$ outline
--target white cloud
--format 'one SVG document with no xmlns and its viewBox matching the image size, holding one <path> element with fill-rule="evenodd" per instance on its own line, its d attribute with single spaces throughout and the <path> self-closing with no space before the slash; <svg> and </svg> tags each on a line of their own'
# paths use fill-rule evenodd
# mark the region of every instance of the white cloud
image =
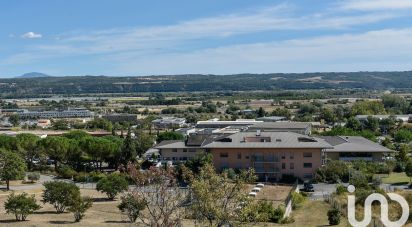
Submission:
<svg viewBox="0 0 412 227">
<path fill-rule="evenodd" d="M 411 9 L 412 7 L 412 1 L 410 0 L 350 0 L 342 2 L 341 6 L 343 9 L 354 10 L 368 11 L 373 10 L 394 10 Z"/>
<path fill-rule="evenodd" d="M 21 38 L 28 39 L 35 39 L 42 38 L 42 34 L 33 32 L 28 32 L 23 34 L 22 33 Z"/>
<path fill-rule="evenodd" d="M 404 33 L 412 34 L 411 30 L 385 30 L 355 35 L 349 35 L 324 36 L 308 39 L 301 39 L 238 45 L 230 45 L 206 49 L 196 42 L 206 43 L 210 40 L 228 39 L 228 37 L 245 34 L 253 34 L 257 36 L 261 32 L 281 32 L 293 30 L 307 30 L 320 31 L 324 34 L 331 31 L 347 32 L 356 26 L 375 23 L 393 18 L 406 16 L 397 12 L 366 12 L 361 14 L 357 13 L 325 10 L 317 13 L 302 15 L 294 11 L 294 6 L 282 4 L 274 7 L 270 7 L 254 11 L 191 20 L 163 26 L 120 28 L 88 32 L 78 31 L 57 35 L 58 39 L 50 40 L 51 44 L 29 45 L 26 50 L 0 60 L 0 65 L 15 65 L 30 62 L 39 62 L 45 59 L 88 56 L 91 60 L 116 69 L 115 74 L 124 73 L 161 74 L 178 73 L 225 73 L 248 72 L 307 71 L 312 71 L 317 68 L 342 69 L 345 63 L 355 58 L 359 61 L 353 61 L 355 66 L 360 64 L 368 59 L 382 61 L 390 58 L 383 54 L 390 53 L 395 60 L 396 51 L 412 59 L 411 54 L 405 52 L 411 44 L 408 38 L 406 42 Z M 42 35 L 29 32 L 31 38 Z M 376 64 L 381 68 L 386 64 Z M 345 65 L 350 71 L 354 68 Z"/>
<path fill-rule="evenodd" d="M 282 4 L 278 6 L 266 8 L 251 13 L 243 14 L 234 14 L 190 20 L 170 25 L 132 28 L 122 28 L 99 31 L 87 32 L 77 32 L 59 35 L 59 40 L 54 44 L 36 46 L 36 51 L 54 52 L 60 54 L 93 54 L 112 53 L 124 51 L 155 52 L 167 50 L 173 50 L 186 45 L 188 41 L 195 41 L 209 39 L 222 39 L 237 35 L 248 34 L 253 34 L 261 32 L 271 32 L 293 30 L 323 30 L 330 29 L 337 30 L 350 28 L 354 26 L 379 22 L 387 19 L 402 16 L 398 14 L 388 13 L 368 13 L 361 15 L 334 15 L 326 14 L 300 15 L 291 15 L 291 7 L 287 5 Z"/>
<path fill-rule="evenodd" d="M 236 73 L 304 72 L 325 71 L 357 71 L 380 70 L 412 70 L 412 52 L 408 51 L 412 48 L 410 38 L 412 34 L 412 28 L 399 30 L 378 30 L 354 35 L 348 34 L 332 36 L 327 36 L 305 39 L 298 39 L 274 42 L 239 45 L 196 51 L 189 53 L 178 53 L 146 56 L 136 55 L 132 53 L 122 53 L 106 59 L 117 64 L 116 72 L 122 74 L 166 74 L 199 73 L 225 74 Z"/>
</svg>

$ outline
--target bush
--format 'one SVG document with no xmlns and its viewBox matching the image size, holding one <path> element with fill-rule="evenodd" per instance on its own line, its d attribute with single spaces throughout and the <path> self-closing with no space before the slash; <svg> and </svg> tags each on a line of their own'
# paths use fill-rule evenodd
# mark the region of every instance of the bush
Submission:
<svg viewBox="0 0 412 227">
<path fill-rule="evenodd" d="M 277 223 L 281 223 L 281 222 L 283 219 L 284 213 L 285 215 L 285 209 L 281 206 L 279 206 L 273 210 L 270 220 L 273 222 Z"/>
<path fill-rule="evenodd" d="M 340 221 L 341 213 L 338 209 L 332 208 L 334 209 L 330 209 L 327 214 L 328 216 L 329 224 L 332 225 L 336 225 L 340 224 Z"/>
<path fill-rule="evenodd" d="M 366 175 L 359 171 L 355 171 L 357 172 L 352 172 L 349 183 L 352 185 L 354 185 L 357 189 L 360 188 L 364 188 L 368 189 L 369 188 L 368 179 Z"/>
<path fill-rule="evenodd" d="M 336 186 L 336 194 L 339 195 L 343 194 L 343 193 L 347 192 L 347 188 L 344 186 L 340 184 Z"/>
<path fill-rule="evenodd" d="M 106 193 L 106 194 L 110 200 L 113 200 L 116 196 L 119 193 L 123 191 L 128 189 L 128 183 L 124 176 L 119 174 L 113 173 L 98 181 L 97 185 L 96 186 L 96 190 L 99 191 Z"/>
<path fill-rule="evenodd" d="M 76 175 L 74 179 L 75 179 L 76 182 L 97 182 L 102 179 L 106 177 L 106 174 L 99 172 L 93 172 L 87 173 L 81 172 Z"/>
<path fill-rule="evenodd" d="M 271 201 L 261 200 L 259 201 L 250 203 L 249 205 L 240 210 L 240 215 L 239 215 L 241 222 L 272 222 L 279 223 L 283 220 L 283 216 L 285 211 L 283 207 L 284 206 L 279 206 L 276 208 L 273 207 L 273 203 Z"/>
<path fill-rule="evenodd" d="M 356 198 L 356 202 L 354 202 L 358 205 L 362 205 L 363 206 L 366 199 L 369 195 L 373 193 L 373 191 L 368 189 L 360 188 L 358 189 L 356 189 L 355 194 Z"/>
<path fill-rule="evenodd" d="M 349 174 L 349 170 L 347 164 L 341 161 L 330 161 L 325 165 L 316 170 L 315 176 L 315 180 L 316 182 L 335 183 L 342 181 L 346 182 L 348 179 Z"/>
<path fill-rule="evenodd" d="M 71 179 L 71 178 L 76 176 L 77 174 L 77 172 L 70 167 L 65 165 L 64 166 L 60 166 L 57 170 L 58 176 L 65 179 Z"/>
<path fill-rule="evenodd" d="M 58 213 L 63 213 L 68 206 L 72 205 L 73 201 L 74 201 L 80 197 L 80 191 L 78 187 L 74 184 L 69 183 L 60 181 L 53 181 L 51 182 L 46 182 L 43 184 L 45 188 L 43 192 L 43 203 L 49 203 L 53 205 L 57 212 Z"/>
<path fill-rule="evenodd" d="M 28 193 L 23 193 L 19 195 L 16 195 L 13 193 L 8 196 L 8 197 L 4 205 L 5 209 L 8 214 L 10 213 L 14 214 L 17 221 L 25 221 L 28 215 L 41 208 L 41 206 L 37 204 L 33 194 L 30 198 L 27 194 Z"/>
<path fill-rule="evenodd" d="M 133 194 L 128 194 L 126 195 L 121 197 L 121 202 L 118 206 L 119 210 L 127 215 L 128 218 L 131 223 L 135 222 L 140 212 L 141 211 L 145 209 L 146 205 L 145 201 L 140 200 L 132 195 Z"/>
<path fill-rule="evenodd" d="M 306 199 L 304 196 L 299 193 L 295 192 L 292 192 L 291 194 L 292 204 L 292 208 L 294 209 L 299 208 Z"/>
<path fill-rule="evenodd" d="M 32 172 L 27 175 L 27 179 L 30 180 L 31 184 L 32 183 L 39 180 L 40 178 L 40 174 L 36 172 Z"/>
<path fill-rule="evenodd" d="M 92 207 L 92 199 L 88 197 L 83 197 L 83 198 L 79 196 L 80 197 L 75 198 L 72 202 L 68 208 L 68 211 L 72 212 L 74 216 L 75 220 L 75 222 L 79 222 L 84 216 L 86 211 L 91 207 Z"/>
<path fill-rule="evenodd" d="M 224 173 L 226 173 L 228 177 L 228 178 L 233 180 L 234 179 L 235 179 L 237 174 L 236 173 L 234 169 L 230 168 L 226 169 L 225 168 Z"/>
</svg>

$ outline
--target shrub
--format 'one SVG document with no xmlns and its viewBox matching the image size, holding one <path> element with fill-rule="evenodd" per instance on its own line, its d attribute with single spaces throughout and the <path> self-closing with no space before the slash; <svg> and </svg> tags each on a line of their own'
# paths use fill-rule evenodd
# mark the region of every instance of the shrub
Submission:
<svg viewBox="0 0 412 227">
<path fill-rule="evenodd" d="M 381 177 L 377 176 L 374 176 L 372 179 L 372 184 L 374 189 L 379 189 L 379 188 L 382 183 L 382 181 Z"/>
<path fill-rule="evenodd" d="M 140 200 L 129 193 L 124 196 L 121 197 L 121 202 L 118 206 L 119 210 L 127 215 L 128 218 L 131 223 L 135 222 L 140 212 L 141 211 L 145 209 L 146 204 L 144 201 Z"/>
<path fill-rule="evenodd" d="M 306 198 L 302 195 L 301 194 L 296 192 L 292 192 L 291 194 L 292 204 L 292 208 L 295 209 L 300 207 L 305 200 Z"/>
<path fill-rule="evenodd" d="M 10 213 L 14 214 L 17 221 L 22 221 L 26 220 L 27 216 L 35 211 L 40 209 L 42 207 L 41 206 L 37 204 L 33 194 L 30 198 L 27 194 L 28 193 L 23 193 L 19 195 L 16 195 L 13 193 L 8 196 L 8 197 L 4 205 L 5 209 L 8 214 Z"/>
<path fill-rule="evenodd" d="M 234 169 L 230 168 L 227 169 L 226 170 L 225 168 L 224 173 L 226 173 L 229 179 L 235 179 L 236 177 L 236 173 Z"/>
<path fill-rule="evenodd" d="M 88 173 L 80 172 L 82 173 L 78 173 L 75 177 L 75 181 L 78 182 L 97 182 L 103 178 L 107 177 L 106 176 L 104 173 L 98 172 L 92 172 Z"/>
<path fill-rule="evenodd" d="M 349 174 L 349 170 L 347 164 L 341 161 L 330 161 L 325 165 L 316 170 L 315 177 L 315 181 L 317 182 L 336 183 L 340 181 L 342 181 L 346 182 L 348 179 Z"/>
<path fill-rule="evenodd" d="M 66 179 L 71 179 L 71 178 L 76 176 L 77 174 L 77 172 L 70 167 L 66 165 L 62 166 L 60 166 L 57 170 L 57 172 L 59 176 L 60 177 Z"/>
<path fill-rule="evenodd" d="M 32 172 L 27 175 L 28 181 L 29 179 L 31 183 L 32 183 L 39 180 L 40 178 L 40 174 L 36 172 Z"/>
<path fill-rule="evenodd" d="M 347 188 L 344 186 L 340 184 L 336 186 L 336 194 L 339 195 L 343 194 L 343 193 L 347 192 Z"/>
<path fill-rule="evenodd" d="M 75 222 L 79 222 L 84 216 L 86 211 L 91 207 L 92 207 L 92 199 L 88 197 L 83 197 L 83 198 L 79 196 L 80 197 L 75 198 L 72 202 L 68 208 L 68 211 L 72 212 L 74 216 L 75 220 Z"/>
<path fill-rule="evenodd" d="M 45 188 L 43 192 L 43 203 L 49 203 L 53 205 L 57 212 L 57 213 L 61 213 L 65 211 L 66 207 L 70 206 L 73 202 L 75 200 L 79 198 L 80 196 L 80 192 L 79 188 L 75 185 L 70 183 L 59 181 L 53 181 L 51 182 L 46 182 L 43 184 Z"/>
<path fill-rule="evenodd" d="M 361 172 L 359 171 L 355 171 L 357 172 L 352 172 L 349 183 L 352 185 L 354 185 L 357 189 L 360 188 L 369 188 L 367 176 Z"/>
<path fill-rule="evenodd" d="M 278 206 L 278 207 L 274 209 L 272 215 L 270 219 L 272 222 L 279 223 L 281 222 L 285 213 L 285 209 L 281 206 Z"/>
<path fill-rule="evenodd" d="M 340 219 L 341 213 L 338 209 L 332 208 L 334 209 L 330 209 L 327 214 L 328 216 L 329 224 L 332 225 L 338 225 L 340 223 Z"/>
<path fill-rule="evenodd" d="M 296 222 L 295 221 L 293 217 L 287 217 L 283 219 L 282 220 L 280 223 L 281 224 L 288 224 Z"/>
<path fill-rule="evenodd" d="M 100 191 L 106 194 L 110 200 L 113 200 L 116 196 L 119 193 L 123 191 L 128 189 L 128 183 L 124 176 L 123 176 L 119 174 L 113 173 L 98 181 L 96 188 L 97 191 Z"/>
<path fill-rule="evenodd" d="M 368 189 L 360 188 L 358 190 L 357 188 L 355 192 L 356 200 L 356 204 L 361 205 L 363 206 L 366 199 L 369 195 L 373 193 L 373 191 Z"/>
</svg>

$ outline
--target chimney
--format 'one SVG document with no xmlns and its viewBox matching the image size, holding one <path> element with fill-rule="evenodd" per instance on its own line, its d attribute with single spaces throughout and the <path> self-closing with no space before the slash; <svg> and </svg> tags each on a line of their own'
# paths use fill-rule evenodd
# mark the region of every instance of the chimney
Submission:
<svg viewBox="0 0 412 227">
<path fill-rule="evenodd" d="M 257 129 L 256 134 L 256 136 L 260 136 L 261 134 L 261 130 L 259 129 Z"/>
</svg>

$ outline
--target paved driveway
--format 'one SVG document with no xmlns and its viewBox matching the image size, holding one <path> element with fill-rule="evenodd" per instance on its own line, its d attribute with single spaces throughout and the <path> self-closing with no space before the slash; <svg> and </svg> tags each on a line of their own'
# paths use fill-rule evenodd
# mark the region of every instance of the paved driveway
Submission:
<svg viewBox="0 0 412 227">
<path fill-rule="evenodd" d="M 315 191 L 310 193 L 309 192 L 310 196 L 309 198 L 312 200 L 323 200 L 324 196 L 324 195 L 328 195 L 336 191 L 336 185 L 338 184 L 329 184 L 323 183 L 319 183 L 317 184 L 313 184 L 314 190 Z M 303 188 L 303 184 L 298 186 L 301 190 Z M 347 186 L 347 184 L 342 184 L 345 186 Z"/>
</svg>

